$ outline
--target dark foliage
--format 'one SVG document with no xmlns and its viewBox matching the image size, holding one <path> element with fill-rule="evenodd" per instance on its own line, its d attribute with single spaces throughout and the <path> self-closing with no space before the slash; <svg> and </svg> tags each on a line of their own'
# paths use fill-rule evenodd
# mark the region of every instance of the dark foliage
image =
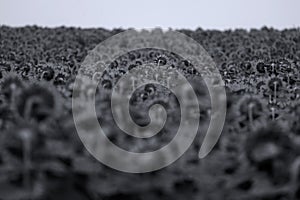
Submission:
<svg viewBox="0 0 300 200">
<path fill-rule="evenodd" d="M 89 51 L 102 41 L 124 30 L 84 29 L 59 27 L 54 29 L 33 26 L 29 27 L 13 28 L 2 26 L 0 30 L 0 168 L 0 200 L 6 200 L 95 199 L 120 199 L 124 200 L 143 199 L 224 199 L 233 200 L 300 199 L 300 156 L 300 29 L 289 29 L 280 31 L 265 27 L 261 29 L 225 31 L 206 30 L 198 29 L 194 31 L 180 30 L 200 43 L 213 58 L 217 64 L 226 85 L 228 104 L 226 123 L 220 140 L 209 156 L 202 160 L 197 157 L 202 136 L 200 131 L 193 145 L 177 162 L 162 170 L 145 174 L 126 174 L 107 168 L 90 156 L 81 143 L 76 133 L 72 116 L 71 101 L 74 79 L 83 60 Z M 142 152 L 156 149 L 167 143 L 178 126 L 178 102 L 171 93 L 162 87 L 152 84 L 137 89 L 131 100 L 131 113 L 134 120 L 141 125 L 147 124 L 147 109 L 155 103 L 162 103 L 171 117 L 157 139 L 140 140 L 129 137 L 116 128 L 109 110 L 109 94 L 116 81 L 126 72 L 145 62 L 150 62 L 160 65 L 171 64 L 179 70 L 192 82 L 196 82 L 193 86 L 201 102 L 201 131 L 209 122 L 210 105 L 207 101 L 208 95 L 204 85 L 196 81 L 199 76 L 188 61 L 158 50 L 148 50 L 131 52 L 113 62 L 107 72 L 101 77 L 94 76 L 102 85 L 98 91 L 96 108 L 101 122 L 108 130 L 108 137 L 122 148 L 137 152 Z"/>
</svg>

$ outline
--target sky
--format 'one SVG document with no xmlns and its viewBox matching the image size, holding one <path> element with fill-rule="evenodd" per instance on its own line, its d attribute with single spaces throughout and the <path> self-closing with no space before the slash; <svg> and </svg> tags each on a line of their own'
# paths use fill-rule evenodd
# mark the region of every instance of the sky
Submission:
<svg viewBox="0 0 300 200">
<path fill-rule="evenodd" d="M 300 27 L 300 0 L 253 0 L 249 1 L 241 0 L 155 0 L 148 1 L 144 0 L 40 0 L 0 0 L 0 25 L 18 26 L 33 25 L 37 25 L 45 27 L 72 26 L 85 28 L 96 27 L 100 27 L 109 29 L 116 28 L 152 28 L 156 27 L 167 28 L 180 28 L 195 29 L 199 27 L 206 29 L 220 29 L 218 30 L 241 28 L 249 29 L 252 28 L 259 28 L 266 26 L 279 29 Z"/>
</svg>

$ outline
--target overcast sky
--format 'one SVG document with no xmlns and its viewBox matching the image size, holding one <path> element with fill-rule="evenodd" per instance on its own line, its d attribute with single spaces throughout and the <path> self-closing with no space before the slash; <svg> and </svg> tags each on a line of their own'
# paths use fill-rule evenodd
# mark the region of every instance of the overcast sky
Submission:
<svg viewBox="0 0 300 200">
<path fill-rule="evenodd" d="M 107 0 L 0 0 L 0 24 L 13 26 L 36 25 L 52 27 L 59 26 L 93 27 L 116 28 L 120 27 L 125 28 L 131 27 L 138 28 L 150 28 L 155 27 L 170 28 L 186 28 L 193 29 L 200 27 L 207 29 L 218 29 L 222 30 L 232 28 L 259 28 L 264 25 L 271 26 L 278 29 L 296 27 L 300 27 L 300 0 L 251 0 L 247 1 L 243 0 L 173 0 Z"/>
</svg>

